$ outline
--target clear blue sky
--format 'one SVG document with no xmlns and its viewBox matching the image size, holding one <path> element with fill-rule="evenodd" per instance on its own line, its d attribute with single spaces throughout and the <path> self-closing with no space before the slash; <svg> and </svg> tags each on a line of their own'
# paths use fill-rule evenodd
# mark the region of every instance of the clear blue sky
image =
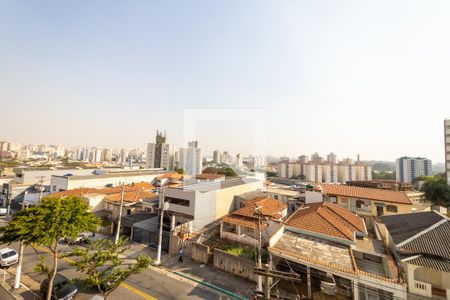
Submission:
<svg viewBox="0 0 450 300">
<path fill-rule="evenodd" d="M 183 108 L 255 108 L 267 110 L 267 134 L 269 154 L 294 156 L 302 154 L 334 152 L 341 156 L 355 156 L 360 153 L 363 159 L 381 159 L 392 160 L 401 155 L 421 155 L 437 161 L 444 161 L 443 119 L 450 116 L 450 1 L 126 1 L 0 1 L 0 138 L 23 143 L 50 143 L 70 145 L 82 144 L 117 147 L 144 147 L 145 143 L 154 139 L 156 129 L 166 130 L 170 141 L 180 146 L 183 139 Z M 216 148 L 245 153 L 250 151 L 246 142 L 251 134 L 244 122 L 226 126 L 212 124 L 211 129 L 201 128 L 198 138 L 201 146 L 208 152 Z"/>
</svg>

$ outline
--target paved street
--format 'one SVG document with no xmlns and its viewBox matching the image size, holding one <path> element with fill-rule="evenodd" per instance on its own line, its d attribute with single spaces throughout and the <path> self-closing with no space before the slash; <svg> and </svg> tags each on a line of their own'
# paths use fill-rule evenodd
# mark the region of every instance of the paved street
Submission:
<svg viewBox="0 0 450 300">
<path fill-rule="evenodd" d="M 188 280 L 180 280 L 173 275 L 169 274 L 162 274 L 159 269 L 149 268 L 140 274 L 131 276 L 128 280 L 114 291 L 108 299 L 114 300 L 133 299 L 227 299 L 227 297 L 219 296 Z M 45 278 L 44 274 L 35 272 L 34 268 L 38 260 L 39 255 L 44 255 L 49 263 L 51 263 L 49 254 L 44 249 L 39 247 L 36 249 L 30 246 L 25 248 L 23 271 L 36 281 L 31 288 L 37 292 L 38 286 L 38 282 L 40 282 Z M 72 279 L 80 278 L 82 274 L 75 271 L 73 267 L 69 266 L 68 261 L 60 258 L 59 265 L 59 272 Z M 74 298 L 77 300 L 85 300 L 89 299 L 96 294 L 96 290 L 87 290 L 82 287 L 80 283 L 77 283 L 81 292 Z M 0 226 L 3 226 L 6 222 L 2 217 L 0 221 Z M 18 251 L 18 244 L 13 244 L 10 246 Z"/>
</svg>

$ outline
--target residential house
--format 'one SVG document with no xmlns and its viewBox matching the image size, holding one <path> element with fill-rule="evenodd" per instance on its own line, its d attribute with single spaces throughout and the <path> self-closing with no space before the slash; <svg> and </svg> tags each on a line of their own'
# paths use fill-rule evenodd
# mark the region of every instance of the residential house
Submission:
<svg viewBox="0 0 450 300">
<path fill-rule="evenodd" d="M 364 218 L 370 228 L 372 225 L 372 216 L 392 215 L 393 214 L 408 213 L 412 212 L 413 205 L 407 194 L 402 191 L 394 191 L 370 188 L 342 185 L 322 184 L 321 187 L 325 200 L 331 202 L 355 212 Z"/>
<path fill-rule="evenodd" d="M 409 295 L 408 299 L 422 299 L 426 298 L 441 299 L 450 299 L 450 220 L 446 217 L 434 211 L 422 212 L 380 217 L 376 225 L 378 235 L 383 238 L 403 268 L 403 271 L 407 279 Z"/>
<path fill-rule="evenodd" d="M 313 203 L 300 208 L 285 222 L 285 226 L 270 239 L 268 248 L 273 265 L 277 270 L 294 272 L 299 273 L 304 284 L 300 286 L 301 292 L 310 298 L 323 299 L 333 298 L 346 299 L 406 299 L 406 286 L 398 276 L 398 272 L 394 260 L 384 248 L 382 241 L 371 239 L 368 235 L 364 220 L 355 213 L 331 202 Z"/>
<path fill-rule="evenodd" d="M 259 230 L 261 230 L 261 234 L 262 244 L 266 244 L 271 236 L 282 226 L 282 220 L 286 217 L 287 211 L 287 205 L 280 201 L 270 198 L 260 197 L 242 203 L 243 206 L 222 218 L 220 228 L 220 237 L 222 238 L 253 246 L 257 246 L 259 241 Z"/>
</svg>

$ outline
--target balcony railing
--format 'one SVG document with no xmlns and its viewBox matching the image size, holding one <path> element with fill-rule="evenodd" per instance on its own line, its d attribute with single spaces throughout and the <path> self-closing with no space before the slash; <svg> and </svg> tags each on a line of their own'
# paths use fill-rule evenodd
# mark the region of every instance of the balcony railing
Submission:
<svg viewBox="0 0 450 300">
<path fill-rule="evenodd" d="M 411 292 L 413 293 L 427 297 L 431 297 L 432 295 L 432 288 L 431 284 L 430 284 L 415 280 L 414 283 L 413 287 L 411 287 Z"/>
<path fill-rule="evenodd" d="M 354 207 L 350 207 L 350 210 L 360 214 L 367 214 L 371 215 L 372 214 L 372 210 L 369 206 L 369 208 L 362 208 Z"/>
</svg>

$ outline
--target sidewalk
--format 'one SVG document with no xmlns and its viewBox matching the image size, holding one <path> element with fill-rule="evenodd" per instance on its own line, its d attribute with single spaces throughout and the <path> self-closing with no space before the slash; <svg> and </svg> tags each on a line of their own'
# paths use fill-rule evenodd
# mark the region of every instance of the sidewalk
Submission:
<svg viewBox="0 0 450 300">
<path fill-rule="evenodd" d="M 1 281 L 10 287 L 9 291 L 16 296 L 21 296 L 25 300 L 35 300 L 41 298 L 33 292 L 39 290 L 39 283 L 34 280 L 26 274 L 21 274 L 21 287 L 16 290 L 13 289 L 15 272 L 16 271 L 15 267 L 9 267 L 7 270 L 3 269 L 1 273 Z"/>
<path fill-rule="evenodd" d="M 173 272 L 179 272 L 190 275 L 200 281 L 206 282 L 233 293 L 249 298 L 253 297 L 253 291 L 255 287 L 255 283 L 246 279 L 224 272 L 210 265 L 201 264 L 186 257 L 183 258 L 183 263 L 178 263 L 178 255 L 168 255 L 163 258 L 161 266 L 168 269 Z"/>
</svg>

